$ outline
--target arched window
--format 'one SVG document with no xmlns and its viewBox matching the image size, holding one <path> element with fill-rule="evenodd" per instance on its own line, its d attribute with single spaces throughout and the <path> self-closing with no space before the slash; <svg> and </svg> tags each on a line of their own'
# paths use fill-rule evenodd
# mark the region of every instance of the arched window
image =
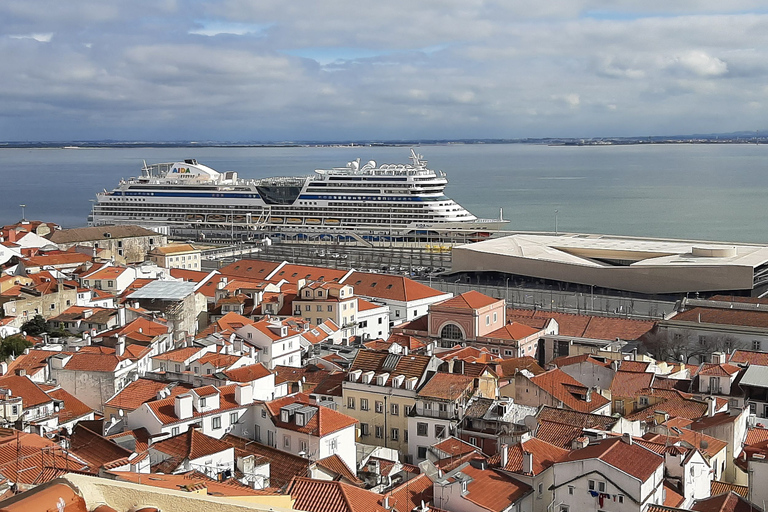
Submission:
<svg viewBox="0 0 768 512">
<path fill-rule="evenodd" d="M 463 339 L 463 335 L 459 327 L 454 324 L 446 324 L 441 331 L 441 338 L 447 339 L 458 340 Z"/>
</svg>

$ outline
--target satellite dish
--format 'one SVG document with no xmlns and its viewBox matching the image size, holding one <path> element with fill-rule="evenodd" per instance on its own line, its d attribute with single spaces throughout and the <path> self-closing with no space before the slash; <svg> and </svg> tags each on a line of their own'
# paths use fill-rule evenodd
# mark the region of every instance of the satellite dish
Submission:
<svg viewBox="0 0 768 512">
<path fill-rule="evenodd" d="M 534 432 L 536 429 L 538 425 L 538 421 L 536 417 L 531 415 L 527 415 L 524 419 L 523 421 L 525 426 L 530 430 L 528 431 Z"/>
<path fill-rule="evenodd" d="M 249 431 L 247 430 L 245 430 L 242 432 L 243 436 L 244 437 L 248 438 L 249 434 Z"/>
<path fill-rule="evenodd" d="M 709 446 L 708 442 L 707 441 L 702 439 L 700 442 L 700 447 L 702 450 L 706 450 Z"/>
</svg>

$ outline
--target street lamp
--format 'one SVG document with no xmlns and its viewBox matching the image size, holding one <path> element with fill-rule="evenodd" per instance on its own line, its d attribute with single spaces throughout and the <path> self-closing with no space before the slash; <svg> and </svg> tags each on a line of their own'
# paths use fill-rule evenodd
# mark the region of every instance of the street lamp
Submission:
<svg viewBox="0 0 768 512">
<path fill-rule="evenodd" d="M 507 304 L 509 301 L 508 287 L 509 279 L 511 278 L 507 277 L 505 281 L 505 300 Z"/>
<path fill-rule="evenodd" d="M 20 206 L 22 209 L 22 223 L 25 219 L 25 212 L 26 204 L 20 204 Z"/>
<path fill-rule="evenodd" d="M 558 234 L 558 211 L 556 208 L 554 212 L 555 214 L 555 231 L 556 237 Z"/>
</svg>

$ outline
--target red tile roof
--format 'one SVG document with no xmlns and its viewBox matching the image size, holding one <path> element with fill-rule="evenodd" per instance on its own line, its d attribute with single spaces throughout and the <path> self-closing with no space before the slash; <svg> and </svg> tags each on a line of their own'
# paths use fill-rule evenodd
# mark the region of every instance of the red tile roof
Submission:
<svg viewBox="0 0 768 512">
<path fill-rule="evenodd" d="M 410 512 L 415 508 L 420 506 L 422 502 L 429 504 L 433 499 L 433 481 L 425 474 L 419 474 L 419 475 L 404 482 L 399 486 L 388 492 L 390 507 L 397 511 L 405 511 Z"/>
<path fill-rule="evenodd" d="M 683 504 L 685 499 L 682 495 L 678 493 L 676 488 L 670 484 L 666 479 L 663 484 L 664 488 L 664 506 L 673 507 L 677 507 Z"/>
<path fill-rule="evenodd" d="M 638 361 L 624 360 L 620 360 L 620 370 L 626 372 L 647 372 L 650 362 Z"/>
<path fill-rule="evenodd" d="M 20 396 L 22 399 L 23 408 L 29 408 L 52 402 L 54 400 L 46 394 L 36 383 L 32 381 L 26 376 L 7 375 L 0 378 L 0 388 L 6 388 L 11 390 L 12 396 Z"/>
<path fill-rule="evenodd" d="M 530 381 L 549 394 L 564 404 L 564 406 L 570 409 L 582 412 L 590 412 L 601 408 L 610 402 L 597 392 L 591 392 L 589 403 L 584 398 L 580 398 L 580 395 L 584 395 L 590 391 L 569 375 L 557 368 L 539 375 L 533 376 Z"/>
<path fill-rule="evenodd" d="M 762 352 L 743 350 L 735 350 L 730 358 L 730 363 L 747 363 L 762 366 L 768 366 L 768 352 Z"/>
<path fill-rule="evenodd" d="M 94 470 L 116 462 L 121 465 L 128 464 L 128 458 L 134 453 L 122 447 L 113 441 L 105 438 L 78 423 L 75 427 L 70 438 L 70 451 L 87 461 Z"/>
<path fill-rule="evenodd" d="M 706 324 L 731 325 L 747 327 L 765 328 L 768 327 L 768 311 L 762 310 L 751 310 L 695 307 L 691 309 L 677 314 L 669 320 L 672 322 L 692 322 Z"/>
<path fill-rule="evenodd" d="M 162 424 L 167 425 L 183 421 L 177 417 L 174 409 L 175 397 L 167 397 L 169 398 L 147 402 L 148 406 Z M 245 407 L 238 404 L 235 400 L 235 388 L 240 384 L 231 384 L 233 385 L 222 386 L 218 388 L 220 395 L 220 406 L 218 409 L 209 411 L 202 413 L 193 409 L 192 418 L 197 418 L 208 415 L 213 415 L 228 410 Z"/>
<path fill-rule="evenodd" d="M 192 460 L 222 452 L 233 448 L 230 444 L 215 438 L 206 435 L 193 428 L 189 428 L 186 432 L 152 444 L 151 449 L 159 451 L 170 457 L 171 464 L 165 464 L 166 467 L 175 466 L 170 470 L 173 471 L 186 459 Z"/>
<path fill-rule="evenodd" d="M 563 448 L 549 443 L 539 438 L 531 438 L 521 443 L 515 444 L 507 447 L 508 460 L 506 466 L 500 467 L 501 463 L 501 454 L 496 454 L 489 459 L 489 463 L 509 472 L 524 474 L 530 476 L 539 474 L 557 462 L 567 454 L 569 450 Z M 532 473 L 524 473 L 523 468 L 523 452 L 530 453 L 533 455 Z"/>
<path fill-rule="evenodd" d="M 539 420 L 539 424 L 535 433 L 536 438 L 546 442 L 554 446 L 568 450 L 570 450 L 574 440 L 582 436 L 583 431 L 583 427 L 546 420 Z"/>
<path fill-rule="evenodd" d="M 472 479 L 467 486 L 467 493 L 461 497 L 478 505 L 487 511 L 497 511 L 506 510 L 513 504 L 532 491 L 531 487 L 499 471 L 491 469 L 480 469 L 469 464 L 460 471 Z"/>
<path fill-rule="evenodd" d="M 622 371 L 616 372 L 612 381 L 610 389 L 612 399 L 617 397 L 632 398 L 636 397 L 643 388 L 650 388 L 654 378 L 654 374 L 647 372 L 644 373 L 640 372 Z"/>
<path fill-rule="evenodd" d="M 747 430 L 747 435 L 744 444 L 749 445 L 756 444 L 764 441 L 768 441 L 768 428 L 752 427 Z"/>
<path fill-rule="evenodd" d="M 560 368 L 561 368 L 575 364 L 579 364 L 584 362 L 588 362 L 599 366 L 610 367 L 610 362 L 598 359 L 590 354 L 578 354 L 580 355 L 562 356 L 554 359 L 551 363 Z"/>
<path fill-rule="evenodd" d="M 453 402 L 470 393 L 475 378 L 453 373 L 435 373 L 421 389 L 418 393 L 419 397 L 432 399 L 445 400 Z"/>
<path fill-rule="evenodd" d="M 343 283 L 353 285 L 355 294 L 385 300 L 393 300 L 407 302 L 442 296 L 446 293 L 402 276 L 354 271 Z"/>
<path fill-rule="evenodd" d="M 352 471 L 346 464 L 336 453 L 323 459 L 317 460 L 316 464 L 334 473 L 356 485 L 362 484 L 362 482 Z"/>
<path fill-rule="evenodd" d="M 103 354 L 84 353 L 76 352 L 64 367 L 66 370 L 75 371 L 110 372 L 115 371 L 123 359 L 115 355 Z"/>
<path fill-rule="evenodd" d="M 656 471 L 658 467 L 664 465 L 664 458 L 653 452 L 635 443 L 630 445 L 621 438 L 608 438 L 589 445 L 580 449 L 572 451 L 565 455 L 562 460 L 564 462 L 591 459 L 598 459 L 619 470 L 644 482 Z"/>
<path fill-rule="evenodd" d="M 249 365 L 230 370 L 225 370 L 224 373 L 228 380 L 241 383 L 250 382 L 265 377 L 273 373 L 261 363 L 257 363 L 255 364 Z"/>
<path fill-rule="evenodd" d="M 276 427 L 295 431 L 315 436 L 322 437 L 356 424 L 359 421 L 354 418 L 326 407 L 310 404 L 308 395 L 299 393 L 265 403 L 268 410 Z M 283 422 L 280 416 L 280 408 L 291 403 L 299 403 L 317 408 L 317 410 L 305 425 L 301 426 L 297 425 L 295 421 Z"/>
<path fill-rule="evenodd" d="M 504 324 L 504 326 L 482 337 L 485 338 L 509 340 L 520 340 L 538 333 L 540 330 L 530 326 L 516 322 Z"/>
<path fill-rule="evenodd" d="M 131 482 L 161 488 L 189 492 L 196 492 L 204 488 L 207 496 L 230 497 L 276 495 L 276 489 L 252 489 L 232 479 L 222 482 L 212 479 L 197 471 L 178 474 L 164 474 L 154 473 L 150 475 L 123 471 L 115 471 L 107 473 L 115 480 Z"/>
<path fill-rule="evenodd" d="M 55 400 L 63 402 L 63 405 L 56 414 L 59 419 L 59 424 L 63 424 L 95 412 L 93 410 L 75 397 L 63 389 L 56 389 L 47 392 L 48 395 Z"/>
<path fill-rule="evenodd" d="M 704 363 L 700 367 L 697 375 L 712 376 L 730 376 L 739 372 L 740 368 L 735 365 L 726 363 L 724 364 Z"/>
<path fill-rule="evenodd" d="M 480 452 L 479 448 L 467 442 L 452 436 L 444 440 L 433 445 L 432 448 L 438 450 L 441 459 L 446 458 L 453 458 L 477 452 L 478 454 Z"/>
<path fill-rule="evenodd" d="M 530 371 L 532 374 L 537 375 L 544 373 L 545 371 L 532 356 L 525 356 L 524 357 L 505 359 L 500 362 L 498 366 L 500 367 L 500 377 L 513 377 L 515 373 L 524 369 Z"/>
<path fill-rule="evenodd" d="M 7 478 L 11 482 L 39 485 L 61 476 L 71 471 L 80 472 L 89 471 L 87 463 L 72 453 L 64 450 L 57 444 L 36 434 L 30 434 L 11 429 L 0 429 L 0 476 Z"/>
<path fill-rule="evenodd" d="M 651 321 L 584 315 L 537 310 L 515 309 L 510 308 L 507 315 L 507 319 L 513 319 L 540 329 L 542 325 L 540 319 L 553 319 L 559 324 L 559 332 L 561 336 L 606 340 L 612 340 L 620 339 L 630 341 L 638 339 L 654 327 L 655 322 Z M 528 322 L 526 318 L 536 320 L 535 324 Z"/>
<path fill-rule="evenodd" d="M 192 388 L 189 385 L 181 383 L 177 384 L 171 384 L 143 378 L 139 378 L 129 384 L 105 403 L 104 405 L 129 412 L 138 408 L 144 403 L 149 401 L 156 400 L 159 391 L 165 389 L 169 389 L 170 397 L 187 392 Z"/>
<path fill-rule="evenodd" d="M 493 298 L 474 290 L 469 291 L 447 300 L 443 301 L 438 304 L 441 308 L 468 309 L 475 310 L 501 302 L 501 300 Z"/>
<path fill-rule="evenodd" d="M 379 502 L 382 495 L 340 482 L 315 480 L 307 478 L 295 478 L 289 486 L 287 493 L 295 500 L 294 507 L 298 510 L 310 512 L 388 512 Z"/>
<path fill-rule="evenodd" d="M 749 487 L 747 486 L 713 480 L 710 482 L 711 496 L 715 496 L 733 491 L 734 492 L 745 498 L 748 498 L 749 492 Z"/>
<path fill-rule="evenodd" d="M 295 476 L 306 476 L 308 472 L 308 466 L 311 462 L 306 459 L 289 453 L 254 441 L 229 434 L 228 434 L 221 439 L 235 448 L 236 456 L 253 455 L 270 463 L 270 472 L 269 483 L 270 487 L 282 487 L 289 483 Z"/>
<path fill-rule="evenodd" d="M 361 370 L 362 372 L 373 371 L 377 373 L 385 372 L 390 373 L 390 377 L 386 385 L 389 385 L 393 376 L 402 375 L 407 379 L 412 377 L 421 378 L 424 374 L 429 365 L 431 359 L 429 356 L 413 354 L 398 356 L 392 355 L 387 352 L 367 350 L 359 350 L 350 368 L 350 371 Z M 382 366 L 387 358 L 391 356 L 390 361 L 396 360 L 393 367 L 387 370 L 383 370 Z"/>
<path fill-rule="evenodd" d="M 762 512 L 762 509 L 752 504 L 743 497 L 733 491 L 729 493 L 698 500 L 690 509 L 697 512 Z"/>
</svg>

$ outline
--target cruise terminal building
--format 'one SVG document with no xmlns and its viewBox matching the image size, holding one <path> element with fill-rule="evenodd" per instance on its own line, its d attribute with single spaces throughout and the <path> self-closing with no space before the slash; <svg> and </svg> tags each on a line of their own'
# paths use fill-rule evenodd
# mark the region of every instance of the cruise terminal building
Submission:
<svg viewBox="0 0 768 512">
<path fill-rule="evenodd" d="M 724 293 L 753 296 L 768 294 L 768 246 L 727 243 L 644 238 L 586 234 L 514 234 L 512 235 L 454 247 L 452 257 L 452 274 L 519 276 L 528 279 L 598 287 L 603 289 L 648 296 L 671 295 L 701 292 L 705 294 Z"/>
</svg>

